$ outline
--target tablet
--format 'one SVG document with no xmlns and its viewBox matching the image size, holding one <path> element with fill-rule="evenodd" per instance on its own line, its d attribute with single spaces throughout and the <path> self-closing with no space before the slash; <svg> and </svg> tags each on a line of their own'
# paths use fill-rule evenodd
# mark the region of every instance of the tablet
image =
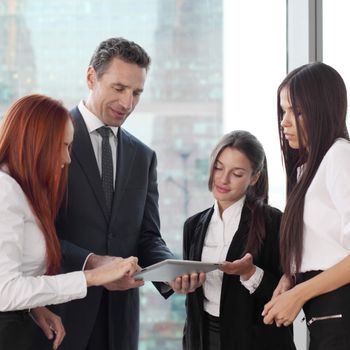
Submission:
<svg viewBox="0 0 350 350">
<path fill-rule="evenodd" d="M 167 259 L 160 262 L 149 266 L 143 269 L 139 272 L 134 275 L 134 279 L 141 279 L 145 281 L 162 282 L 168 282 L 173 280 L 177 277 L 187 274 L 203 272 L 209 272 L 219 268 L 220 263 L 208 263 L 199 261 Z"/>
</svg>

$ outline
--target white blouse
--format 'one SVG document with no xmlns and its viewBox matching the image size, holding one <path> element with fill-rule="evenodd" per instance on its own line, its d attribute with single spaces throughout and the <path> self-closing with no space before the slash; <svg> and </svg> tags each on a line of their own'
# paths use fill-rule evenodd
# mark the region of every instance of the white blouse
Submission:
<svg viewBox="0 0 350 350">
<path fill-rule="evenodd" d="M 201 259 L 203 261 L 216 263 L 225 261 L 233 238 L 239 226 L 242 211 L 246 197 L 244 196 L 229 207 L 224 210 L 221 219 L 217 200 L 214 204 L 214 211 L 210 222 L 208 228 L 203 247 Z M 203 285 L 204 298 L 204 310 L 213 316 L 220 317 L 220 312 L 221 293 L 223 278 L 223 272 L 219 270 L 206 273 L 206 280 Z M 247 280 L 243 280 L 240 276 L 240 281 L 245 288 L 252 294 L 259 286 L 264 275 L 264 271 L 260 267 L 256 266 L 256 272 Z"/>
<path fill-rule="evenodd" d="M 304 247 L 301 266 L 301 272 L 313 270 L 324 270 L 329 268 L 350 254 L 350 142 L 344 139 L 338 139 L 331 147 L 324 157 L 308 189 L 305 197 L 304 212 Z"/>
<path fill-rule="evenodd" d="M 63 303 L 71 300 L 85 297 L 87 292 L 87 286 L 84 272 L 80 271 L 52 276 L 43 275 L 45 271 L 45 259 L 46 249 L 44 236 L 29 205 L 26 197 L 20 186 L 12 177 L 0 169 L 0 311 L 9 311 L 26 309 L 53 304 Z"/>
<path fill-rule="evenodd" d="M 218 204 L 219 203 L 215 202 L 213 215 L 209 224 L 203 247 L 201 260 L 207 262 L 212 262 L 216 263 L 225 261 L 230 245 L 239 225 L 241 214 L 245 199 L 245 196 L 223 211 L 222 218 L 221 220 Z M 204 310 L 214 316 L 219 316 L 220 310 L 221 289 L 223 277 L 223 272 L 219 270 L 215 270 L 206 274 L 206 280 L 203 285 L 204 298 Z"/>
</svg>

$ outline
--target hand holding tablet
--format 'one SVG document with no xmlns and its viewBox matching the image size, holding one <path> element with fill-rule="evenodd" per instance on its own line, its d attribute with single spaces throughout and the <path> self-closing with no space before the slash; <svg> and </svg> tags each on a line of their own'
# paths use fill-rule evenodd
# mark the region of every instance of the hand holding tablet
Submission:
<svg viewBox="0 0 350 350">
<path fill-rule="evenodd" d="M 139 272 L 134 275 L 134 279 L 141 279 L 145 281 L 162 282 L 169 282 L 175 280 L 178 276 L 189 275 L 193 273 L 208 272 L 218 269 L 220 264 L 218 263 L 208 263 L 199 261 L 183 260 L 167 259 L 160 262 L 149 266 L 143 269 Z"/>
</svg>

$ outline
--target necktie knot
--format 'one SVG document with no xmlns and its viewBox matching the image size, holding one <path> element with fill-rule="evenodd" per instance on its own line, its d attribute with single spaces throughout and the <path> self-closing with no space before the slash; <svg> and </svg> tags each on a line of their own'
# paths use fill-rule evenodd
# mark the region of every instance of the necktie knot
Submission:
<svg viewBox="0 0 350 350">
<path fill-rule="evenodd" d="M 110 134 L 112 131 L 109 127 L 105 126 L 101 126 L 103 127 L 98 128 L 96 131 L 101 135 L 103 139 L 109 139 Z"/>
</svg>

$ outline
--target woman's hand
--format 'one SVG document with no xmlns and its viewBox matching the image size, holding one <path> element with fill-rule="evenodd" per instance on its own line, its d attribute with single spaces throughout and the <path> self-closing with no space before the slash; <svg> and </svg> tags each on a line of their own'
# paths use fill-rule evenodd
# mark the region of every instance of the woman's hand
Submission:
<svg viewBox="0 0 350 350">
<path fill-rule="evenodd" d="M 281 278 L 278 284 L 273 293 L 272 298 L 272 299 L 277 296 L 287 291 L 293 287 L 294 283 L 292 279 L 292 277 L 288 277 L 288 276 L 284 274 Z"/>
<path fill-rule="evenodd" d="M 263 311 L 262 316 L 264 316 L 264 324 L 272 324 L 274 321 L 279 328 L 281 325 L 288 326 L 293 322 L 299 313 L 302 307 L 306 301 L 304 292 L 300 285 L 298 285 L 291 289 L 273 297 L 265 306 Z"/>
<path fill-rule="evenodd" d="M 253 258 L 251 254 L 247 253 L 245 256 L 240 259 L 232 261 L 233 262 L 225 262 L 220 266 L 220 270 L 221 270 L 227 274 L 232 274 L 241 276 L 243 280 L 248 280 L 254 273 L 256 269 L 255 265 L 253 263 Z"/>
<path fill-rule="evenodd" d="M 114 258 L 110 259 L 110 261 L 103 265 L 93 269 L 84 271 L 88 287 L 89 286 L 98 286 L 107 285 L 118 280 L 128 278 L 132 278 L 134 280 L 132 277 L 134 273 L 140 270 L 140 268 L 137 263 L 138 259 L 135 257 L 130 257 L 125 259 L 118 258 Z M 143 281 L 137 281 L 134 287 L 143 285 Z"/>
<path fill-rule="evenodd" d="M 53 340 L 53 349 L 56 350 L 61 344 L 66 333 L 60 317 L 55 314 L 45 307 L 39 307 L 31 310 L 30 313 L 32 318 L 40 328 L 41 328 L 48 339 Z"/>
</svg>

